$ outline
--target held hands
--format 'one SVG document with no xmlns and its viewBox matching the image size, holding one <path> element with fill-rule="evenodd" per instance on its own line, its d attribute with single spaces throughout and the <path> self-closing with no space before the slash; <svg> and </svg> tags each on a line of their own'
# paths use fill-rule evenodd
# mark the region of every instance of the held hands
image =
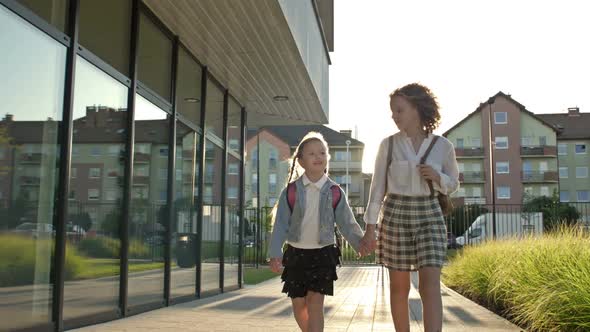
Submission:
<svg viewBox="0 0 590 332">
<path fill-rule="evenodd" d="M 440 184 L 440 174 L 429 165 L 423 164 L 419 164 L 418 166 L 417 164 L 418 171 L 422 178 L 426 180 L 432 181 L 434 183 Z"/>
<path fill-rule="evenodd" d="M 275 258 L 270 258 L 269 266 L 272 272 L 277 273 L 281 273 L 282 266 L 282 262 L 281 258 L 273 257 Z"/>
<path fill-rule="evenodd" d="M 359 256 L 362 257 L 362 256 L 366 256 L 373 252 L 375 250 L 376 244 L 375 229 L 375 225 L 368 224 L 366 227 L 366 231 L 363 237 L 360 242 Z"/>
</svg>

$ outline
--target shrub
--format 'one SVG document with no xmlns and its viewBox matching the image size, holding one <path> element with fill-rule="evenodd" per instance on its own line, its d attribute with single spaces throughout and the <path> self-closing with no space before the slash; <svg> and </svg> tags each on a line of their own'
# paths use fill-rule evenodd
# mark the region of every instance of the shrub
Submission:
<svg viewBox="0 0 590 332">
<path fill-rule="evenodd" d="M 0 235 L 0 287 L 4 287 L 37 284 L 46 284 L 50 282 L 49 277 L 52 271 L 53 241 L 48 239 L 35 240 L 31 238 L 15 235 Z M 74 278 L 84 269 L 86 264 L 84 260 L 73 246 L 67 244 L 66 249 L 65 278 L 69 280 Z M 37 261 L 37 252 L 51 253 L 41 261 Z"/>
<path fill-rule="evenodd" d="M 486 243 L 477 247 L 467 247 L 451 261 L 449 265 L 443 269 L 443 280 L 448 286 L 456 289 L 465 295 L 493 307 L 499 310 L 516 323 L 534 330 L 551 331 L 584 331 L 590 329 L 590 237 L 573 227 L 567 228 L 563 227 L 540 238 L 516 239 Z"/>
<path fill-rule="evenodd" d="M 95 258 L 119 258 L 120 254 L 120 242 L 118 239 L 107 237 L 96 237 L 94 238 L 86 238 L 80 241 L 78 245 L 78 249 L 86 254 L 87 256 Z M 138 258 L 144 258 L 149 257 L 150 252 L 148 247 L 140 241 L 136 240 L 130 240 L 129 249 L 129 257 Z"/>
</svg>

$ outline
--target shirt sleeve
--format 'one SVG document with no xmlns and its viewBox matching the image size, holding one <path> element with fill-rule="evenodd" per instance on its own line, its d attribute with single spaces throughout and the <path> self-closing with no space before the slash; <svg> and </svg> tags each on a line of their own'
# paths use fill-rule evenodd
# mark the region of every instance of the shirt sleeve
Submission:
<svg viewBox="0 0 590 332">
<path fill-rule="evenodd" d="M 380 144 L 375 162 L 375 165 L 370 188 L 368 204 L 364 216 L 364 222 L 367 224 L 376 224 L 378 220 L 378 216 L 381 209 L 382 203 L 387 190 L 386 186 L 387 168 L 387 150 L 389 146 L 388 138 L 385 138 Z"/>
<path fill-rule="evenodd" d="M 458 190 L 459 186 L 459 172 L 457 163 L 456 158 L 454 146 L 450 143 L 450 148 L 446 158 L 443 162 L 441 172 L 439 172 L 440 176 L 440 185 L 433 181 L 434 185 L 433 188 L 441 193 L 445 195 L 449 195 L 453 193 Z"/>
</svg>

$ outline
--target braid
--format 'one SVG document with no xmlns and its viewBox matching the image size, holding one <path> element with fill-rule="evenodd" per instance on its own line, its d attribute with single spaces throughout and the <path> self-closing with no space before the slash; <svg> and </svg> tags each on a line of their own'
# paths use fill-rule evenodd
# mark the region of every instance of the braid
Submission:
<svg viewBox="0 0 590 332">
<path fill-rule="evenodd" d="M 295 166 L 296 158 L 293 158 L 293 159 L 290 170 L 288 179 L 287 184 L 289 184 L 291 180 Z"/>
</svg>

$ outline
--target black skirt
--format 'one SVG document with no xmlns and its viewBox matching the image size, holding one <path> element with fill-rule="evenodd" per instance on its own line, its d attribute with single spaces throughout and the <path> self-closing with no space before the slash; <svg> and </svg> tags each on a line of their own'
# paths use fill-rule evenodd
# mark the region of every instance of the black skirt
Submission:
<svg viewBox="0 0 590 332">
<path fill-rule="evenodd" d="M 284 283 L 282 291 L 292 298 L 303 297 L 307 294 L 307 291 L 312 291 L 327 295 L 333 295 L 333 285 L 335 280 L 337 280 L 336 265 L 339 264 L 339 249 L 334 245 L 330 245 L 317 249 L 300 249 L 288 245 L 283 257 L 282 261 L 284 268 L 281 278 Z"/>
</svg>

